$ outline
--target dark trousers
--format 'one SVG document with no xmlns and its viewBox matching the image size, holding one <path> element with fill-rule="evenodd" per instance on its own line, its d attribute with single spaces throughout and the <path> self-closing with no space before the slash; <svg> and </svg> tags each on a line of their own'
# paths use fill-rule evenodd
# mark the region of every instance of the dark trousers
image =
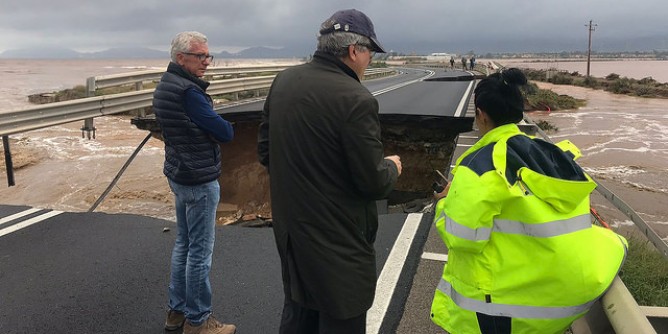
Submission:
<svg viewBox="0 0 668 334">
<path fill-rule="evenodd" d="M 348 319 L 336 319 L 324 313 L 314 310 L 305 308 L 294 302 L 288 299 L 284 304 L 279 334 L 366 334 L 366 312 L 356 317 Z"/>
<path fill-rule="evenodd" d="M 492 316 L 481 313 L 476 313 L 481 332 L 483 334 L 511 334 L 511 317 L 496 316 Z"/>
</svg>

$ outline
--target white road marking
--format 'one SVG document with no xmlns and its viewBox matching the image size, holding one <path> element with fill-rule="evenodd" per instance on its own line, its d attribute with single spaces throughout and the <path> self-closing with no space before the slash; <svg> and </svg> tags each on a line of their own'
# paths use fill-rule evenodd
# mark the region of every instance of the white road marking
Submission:
<svg viewBox="0 0 668 334">
<path fill-rule="evenodd" d="M 24 216 L 29 215 L 35 212 L 40 211 L 40 209 L 33 208 L 29 208 L 31 209 L 28 209 L 0 219 L 0 225 L 4 224 L 11 221 L 15 220 Z"/>
<path fill-rule="evenodd" d="M 422 218 L 423 214 L 419 213 L 410 213 L 406 219 L 403 227 L 397 238 L 380 275 L 378 279 L 375 298 L 372 306 L 367 313 L 367 334 L 375 334 L 379 333 L 380 327 L 387 312 L 389 305 L 411 245 L 413 241 Z"/>
<path fill-rule="evenodd" d="M 469 84 L 469 85 L 466 91 L 463 95 L 457 108 L 454 116 L 457 117 L 462 117 L 462 114 L 465 110 L 465 106 L 467 102 L 468 104 L 469 96 L 470 92 L 474 85 L 475 80 L 472 80 Z"/>
<path fill-rule="evenodd" d="M 54 210 L 32 218 L 10 226 L 0 230 L 0 237 L 5 235 L 16 231 L 34 224 L 63 213 L 62 211 L 58 211 Z"/>
<path fill-rule="evenodd" d="M 413 80 L 404 82 L 376 91 L 372 93 L 373 96 L 377 96 L 397 89 L 407 86 L 414 83 L 422 81 L 435 75 L 435 73 L 436 72 L 427 70 L 428 71 L 424 71 L 428 74 L 423 77 Z"/>
</svg>

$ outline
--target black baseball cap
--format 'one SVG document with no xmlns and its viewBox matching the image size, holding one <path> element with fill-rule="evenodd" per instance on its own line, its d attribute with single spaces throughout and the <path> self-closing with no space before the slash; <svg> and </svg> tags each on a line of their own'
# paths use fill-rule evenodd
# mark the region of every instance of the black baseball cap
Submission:
<svg viewBox="0 0 668 334">
<path fill-rule="evenodd" d="M 366 37 L 370 39 L 372 43 L 373 51 L 381 53 L 385 53 L 386 52 L 377 39 L 372 21 L 363 12 L 353 9 L 336 11 L 326 22 L 330 22 L 333 24 L 328 28 L 320 30 L 320 34 L 323 35 L 335 32 L 352 32 Z"/>
</svg>

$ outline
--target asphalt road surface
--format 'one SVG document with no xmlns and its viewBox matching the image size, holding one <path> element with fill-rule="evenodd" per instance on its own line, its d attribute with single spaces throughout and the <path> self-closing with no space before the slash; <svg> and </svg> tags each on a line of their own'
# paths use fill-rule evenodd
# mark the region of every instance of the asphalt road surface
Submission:
<svg viewBox="0 0 668 334">
<path fill-rule="evenodd" d="M 29 207 L 1 206 L 0 211 L 0 263 L 0 332 L 5 333 L 162 333 L 166 307 L 170 256 L 175 236 L 175 223 L 143 216 L 99 213 L 71 213 L 45 210 L 31 211 Z M 211 273 L 214 313 L 219 320 L 236 324 L 240 333 L 276 333 L 279 324 L 283 301 L 280 265 L 271 228 L 218 226 Z M 401 306 L 400 299 L 404 300 L 419 258 L 419 252 L 432 216 L 420 214 L 382 214 L 376 245 L 378 273 L 397 277 L 383 278 L 379 284 L 377 301 L 384 301 L 388 305 L 380 307 L 375 318 L 379 329 L 384 321 L 397 324 L 400 309 L 389 310 Z M 387 260 L 394 249 L 395 256 Z M 16 218 L 16 214 L 27 213 L 23 216 Z"/>
</svg>

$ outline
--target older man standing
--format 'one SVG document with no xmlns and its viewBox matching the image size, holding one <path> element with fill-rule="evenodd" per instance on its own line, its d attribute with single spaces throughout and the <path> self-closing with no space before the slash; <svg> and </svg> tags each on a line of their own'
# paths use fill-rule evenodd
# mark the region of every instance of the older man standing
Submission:
<svg viewBox="0 0 668 334">
<path fill-rule="evenodd" d="M 385 52 L 376 37 L 372 22 L 363 12 L 352 9 L 336 12 L 321 25 L 318 47 L 311 62 L 284 70 L 275 79 L 265 103 L 258 138 L 259 161 L 269 169 L 274 231 L 281 262 L 285 296 L 280 333 L 365 333 L 366 313 L 374 299 L 376 276 L 374 242 L 378 225 L 378 218 L 375 201 L 383 198 L 391 192 L 401 172 L 401 163 L 398 156 L 385 157 L 381 141 L 377 101 L 360 81 L 375 52 Z"/>
<path fill-rule="evenodd" d="M 205 92 L 209 84 L 201 79 L 213 58 L 209 53 L 206 36 L 198 32 L 189 31 L 177 34 L 171 45 L 171 61 L 154 93 L 153 109 L 161 128 L 165 146 L 164 173 L 175 196 L 177 235 L 172 254 L 169 293 L 169 309 L 164 329 L 175 330 L 183 327 L 183 334 L 235 334 L 235 325 L 222 324 L 211 316 L 211 287 L 209 279 L 215 236 L 215 221 L 220 192 L 218 178 L 221 174 L 221 152 L 219 143 L 232 140 L 234 133 L 232 125 L 214 112 L 212 98 Z"/>
</svg>

